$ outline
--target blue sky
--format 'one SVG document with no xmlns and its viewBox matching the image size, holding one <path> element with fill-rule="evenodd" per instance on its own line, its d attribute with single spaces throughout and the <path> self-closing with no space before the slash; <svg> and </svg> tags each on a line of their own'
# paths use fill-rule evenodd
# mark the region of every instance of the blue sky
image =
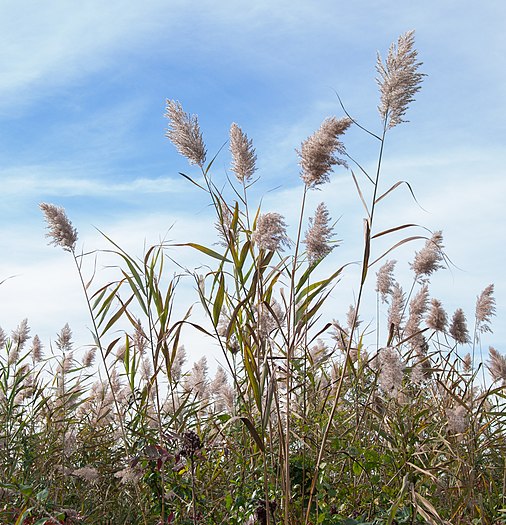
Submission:
<svg viewBox="0 0 506 525">
<path fill-rule="evenodd" d="M 178 99 L 189 113 L 197 113 L 210 157 L 227 141 L 230 123 L 237 122 L 255 142 L 260 180 L 253 192 L 265 210 L 282 212 L 293 229 L 302 191 L 295 150 L 328 115 L 342 116 L 335 94 L 337 90 L 357 121 L 374 131 L 380 128 L 374 66 L 378 49 L 385 57 L 389 45 L 402 33 L 413 28 L 426 79 L 407 116 L 410 122 L 393 129 L 388 138 L 382 183 L 384 189 L 401 179 L 411 182 L 423 212 L 401 188 L 378 213 L 378 228 L 412 221 L 444 233 L 447 254 L 457 266 L 436 276 L 432 290 L 451 314 L 460 305 L 472 319 L 476 295 L 490 283 L 495 283 L 498 307 L 493 333 L 482 340 L 506 352 L 504 250 L 506 239 L 504 214 L 506 150 L 506 83 L 504 22 L 506 14 L 505 2 L 435 1 L 418 2 L 358 1 L 233 1 L 67 2 L 61 1 L 1 3 L 0 8 L 0 172 L 1 188 L 0 280 L 15 275 L 0 287 L 0 326 L 10 332 L 24 317 L 48 346 L 64 323 L 69 321 L 79 344 L 88 344 L 86 308 L 69 255 L 46 245 L 44 225 L 38 204 L 43 201 L 63 205 L 79 232 L 81 245 L 86 251 L 108 247 L 94 228 L 100 228 L 133 254 L 142 255 L 143 247 L 165 237 L 177 241 L 208 241 L 211 230 L 207 202 L 177 172 L 196 173 L 165 139 L 164 99 Z M 337 169 L 330 184 L 310 195 L 310 210 L 323 199 L 338 222 L 337 236 L 344 241 L 328 267 L 361 258 L 362 210 L 348 173 Z M 345 141 L 350 154 L 372 170 L 378 147 L 367 135 L 352 129 Z M 335 291 L 329 316 L 343 318 L 357 288 L 356 270 L 352 268 Z M 400 283 L 409 288 L 408 260 L 419 244 L 398 252 Z M 230 159 L 226 147 L 215 162 L 215 176 L 224 178 Z M 170 252 L 191 268 L 200 263 L 190 251 Z M 187 333 L 190 355 L 201 354 L 204 342 Z M 191 302 L 191 284 L 182 284 L 181 309 Z"/>
</svg>

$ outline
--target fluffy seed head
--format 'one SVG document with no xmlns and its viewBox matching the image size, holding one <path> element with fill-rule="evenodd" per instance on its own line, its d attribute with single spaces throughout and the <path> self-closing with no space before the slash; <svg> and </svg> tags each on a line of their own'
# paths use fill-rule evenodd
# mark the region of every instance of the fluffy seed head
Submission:
<svg viewBox="0 0 506 525">
<path fill-rule="evenodd" d="M 429 276 L 434 272 L 445 267 L 441 263 L 443 260 L 443 247 L 442 243 L 443 237 L 441 231 L 437 231 L 432 235 L 431 239 L 427 240 L 423 249 L 415 253 L 415 257 L 413 263 L 410 265 L 417 277 L 424 276 L 422 275 Z"/>
<path fill-rule="evenodd" d="M 337 157 L 335 153 L 345 154 L 345 147 L 338 137 L 343 134 L 352 123 L 351 119 L 347 118 L 338 119 L 335 117 L 330 117 L 325 119 L 318 130 L 301 144 L 301 149 L 296 151 L 300 157 L 301 177 L 307 187 L 313 188 L 319 185 L 329 181 L 329 173 L 334 165 L 339 165 L 346 166 L 346 162 L 342 159 Z"/>
<path fill-rule="evenodd" d="M 31 352 L 32 358 L 34 362 L 39 362 L 41 361 L 43 356 L 42 353 L 42 348 L 43 348 L 42 344 L 38 335 L 35 335 L 32 342 Z"/>
<path fill-rule="evenodd" d="M 431 301 L 431 308 L 427 317 L 427 325 L 434 330 L 444 332 L 447 324 L 447 315 L 440 301 L 434 298 Z"/>
<path fill-rule="evenodd" d="M 476 306 L 476 316 L 477 330 L 482 333 L 487 332 L 492 332 L 490 326 L 491 318 L 495 313 L 496 309 L 495 304 L 495 298 L 493 297 L 494 285 L 492 284 L 485 288 L 477 299 Z"/>
<path fill-rule="evenodd" d="M 202 400 L 207 399 L 209 396 L 208 385 L 209 387 L 207 358 L 204 355 L 199 361 L 195 362 L 190 373 L 185 379 L 184 390 L 194 395 L 197 399 Z"/>
<path fill-rule="evenodd" d="M 502 381 L 502 385 L 506 385 L 506 357 L 502 355 L 493 347 L 489 347 L 489 358 L 488 367 L 493 380 L 496 381 Z"/>
<path fill-rule="evenodd" d="M 84 355 L 83 359 L 82 366 L 86 368 L 91 367 L 94 363 L 96 355 L 96 350 L 98 350 L 94 347 L 88 349 Z"/>
<path fill-rule="evenodd" d="M 449 329 L 450 335 L 454 338 L 456 342 L 460 344 L 464 344 L 470 341 L 469 336 L 466 319 L 463 310 L 459 308 L 455 312 L 452 319 Z"/>
<path fill-rule="evenodd" d="M 377 273 L 377 278 L 376 291 L 379 292 L 383 303 L 385 302 L 389 294 L 392 293 L 392 287 L 394 282 L 393 273 L 395 265 L 397 261 L 395 260 L 389 260 L 382 266 Z"/>
<path fill-rule="evenodd" d="M 99 476 L 97 469 L 93 467 L 86 466 L 81 468 L 77 469 L 72 472 L 73 475 L 82 479 L 86 481 L 91 482 L 97 480 Z"/>
<path fill-rule="evenodd" d="M 167 100 L 165 117 L 169 120 L 169 124 L 166 135 L 176 148 L 180 154 L 187 158 L 190 164 L 195 164 L 201 167 L 204 165 L 206 158 L 206 149 L 200 129 L 197 116 L 185 113 L 179 101 Z"/>
<path fill-rule="evenodd" d="M 403 320 L 403 314 L 405 307 L 405 295 L 401 286 L 397 282 L 392 285 L 392 301 L 388 313 L 388 327 L 394 326 L 394 330 L 397 332 L 399 331 Z"/>
<path fill-rule="evenodd" d="M 63 352 L 70 351 L 72 348 L 73 343 L 72 342 L 72 332 L 67 322 L 61 330 L 57 337 L 56 345 L 59 350 Z"/>
<path fill-rule="evenodd" d="M 425 75 L 417 72 L 422 63 L 417 61 L 417 52 L 414 48 L 414 31 L 410 31 L 398 37 L 397 47 L 392 43 L 384 65 L 378 52 L 376 68 L 379 76 L 376 80 L 380 89 L 381 99 L 378 109 L 381 117 L 387 128 L 392 128 L 402 122 L 409 104 L 414 100 L 414 96 L 420 89 L 420 85 Z"/>
<path fill-rule="evenodd" d="M 324 203 L 322 202 L 317 207 L 314 218 L 309 218 L 309 228 L 306 234 L 304 242 L 306 245 L 306 251 L 310 264 L 319 261 L 328 255 L 335 246 L 330 246 L 329 242 L 333 234 L 333 228 L 329 226 L 330 220 L 330 215 Z"/>
<path fill-rule="evenodd" d="M 29 334 L 30 330 L 27 319 L 24 319 L 12 333 L 11 336 L 13 343 L 13 345 L 17 351 L 20 351 L 24 346 L 26 342 L 30 337 Z"/>
<path fill-rule="evenodd" d="M 40 208 L 44 214 L 49 232 L 45 236 L 53 239 L 48 243 L 61 247 L 66 251 L 73 252 L 77 241 L 77 231 L 72 225 L 66 214 L 64 209 L 55 205 L 46 203 L 41 203 Z"/>
<path fill-rule="evenodd" d="M 464 356 L 463 361 L 463 366 L 464 372 L 468 373 L 471 371 L 472 367 L 472 358 L 470 353 L 468 353 Z"/>
<path fill-rule="evenodd" d="M 469 426 L 469 417 L 467 409 L 461 405 L 446 410 L 446 414 L 448 423 L 448 431 L 452 434 L 460 434 L 465 433 Z"/>
<path fill-rule="evenodd" d="M 286 225 L 282 216 L 277 213 L 271 212 L 259 216 L 256 224 L 256 228 L 252 236 L 252 238 L 259 248 L 268 251 L 283 250 L 282 246 L 284 245 L 288 247 L 290 243 L 286 233 Z"/>
<path fill-rule="evenodd" d="M 410 302 L 409 305 L 409 317 L 405 327 L 406 335 L 410 337 L 416 334 L 420 331 L 420 323 L 427 308 L 428 298 L 428 286 L 424 284 Z"/>
<path fill-rule="evenodd" d="M 255 150 L 253 147 L 252 142 L 236 123 L 232 123 L 230 130 L 230 149 L 232 156 L 232 164 L 231 169 L 235 174 L 238 180 L 242 182 L 246 182 L 250 180 L 256 170 L 256 158 Z"/>
<path fill-rule="evenodd" d="M 393 347 L 388 347 L 380 350 L 379 353 L 379 371 L 378 382 L 383 391 L 392 397 L 396 397 L 402 387 L 403 373 L 404 365 L 401 360 L 398 352 Z"/>
</svg>

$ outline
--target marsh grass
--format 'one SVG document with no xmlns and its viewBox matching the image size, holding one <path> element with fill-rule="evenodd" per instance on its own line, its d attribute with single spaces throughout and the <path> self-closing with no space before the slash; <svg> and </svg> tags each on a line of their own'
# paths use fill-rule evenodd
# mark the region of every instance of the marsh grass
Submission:
<svg viewBox="0 0 506 525">
<path fill-rule="evenodd" d="M 431 233 L 408 222 L 378 232 L 374 218 L 402 181 L 384 189 L 380 179 L 389 130 L 400 124 L 421 83 L 413 32 L 408 32 L 391 47 L 385 65 L 378 56 L 380 134 L 366 129 L 349 115 L 328 118 L 298 149 L 302 182 L 300 207 L 295 239 L 289 240 L 282 215 L 252 206 L 256 155 L 252 141 L 236 123 L 230 129 L 233 180 L 226 180 L 232 199 L 226 197 L 222 178 L 213 174 L 214 158 L 206 164 L 207 153 L 197 117 L 186 114 L 179 102 L 167 101 L 168 137 L 195 168 L 197 174 L 183 175 L 195 190 L 206 194 L 216 213 L 217 244 L 182 243 L 208 259 L 207 274 L 184 271 L 166 255 L 167 244 L 150 247 L 141 260 L 131 256 L 112 240 L 104 236 L 116 261 L 116 280 L 97 286 L 94 261 L 87 277 L 85 263 L 97 255 L 76 252 L 77 232 L 62 209 L 50 204 L 42 204 L 52 243 L 65 249 L 75 264 L 91 319 L 93 342 L 79 361 L 68 325 L 59 333 L 51 356 L 43 353 L 38 337 L 28 348 L 29 330 L 26 320 L 8 337 L 0 331 L 0 523 L 190 524 L 416 524 L 504 524 L 506 484 L 505 400 L 506 358 L 491 347 L 487 364 L 477 358 L 482 333 L 489 330 L 495 307 L 491 285 L 478 298 L 472 341 L 461 309 L 450 318 L 430 291 L 430 276 L 448 265 L 440 232 Z M 348 264 L 339 265 L 323 278 L 321 261 L 333 259 L 337 244 L 328 207 L 322 202 L 315 211 L 308 210 L 308 193 L 327 184 L 333 167 L 348 172 L 365 212 L 362 261 L 355 303 L 341 312 L 346 323 L 324 318 L 324 309 Z M 184 333 L 187 328 L 200 331 L 221 350 L 223 366 L 210 378 L 205 357 L 185 368 Z M 344 135 L 354 125 L 378 144 L 376 172 L 367 173 L 345 150 Z M 191 307 L 182 318 L 175 318 L 174 307 L 180 279 L 194 279 L 196 295 L 207 321 L 195 323 Z M 419 248 L 411 263 L 413 277 L 404 290 L 395 277 L 395 261 L 387 259 L 408 242 Z M 377 300 L 377 323 L 359 317 L 364 302 Z M 406 234 L 377 258 L 375 244 L 394 235 Z"/>
</svg>

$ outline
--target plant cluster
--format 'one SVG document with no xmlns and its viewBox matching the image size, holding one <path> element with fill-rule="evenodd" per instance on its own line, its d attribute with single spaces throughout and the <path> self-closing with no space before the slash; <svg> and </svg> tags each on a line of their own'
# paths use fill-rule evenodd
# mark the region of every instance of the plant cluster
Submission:
<svg viewBox="0 0 506 525">
<path fill-rule="evenodd" d="M 406 223 L 379 232 L 374 221 L 378 207 L 402 182 L 381 189 L 381 170 L 386 137 L 402 120 L 422 81 L 412 32 L 407 32 L 390 49 L 385 62 L 378 56 L 381 131 L 378 135 L 364 128 L 346 112 L 343 118 L 330 117 L 297 149 L 302 183 L 300 212 L 295 239 L 289 239 L 284 216 L 251 206 L 251 186 L 255 184 L 256 154 L 252 141 L 235 122 L 230 129 L 231 170 L 237 180 L 229 180 L 230 200 L 215 182 L 197 117 L 185 113 L 179 101 L 167 101 L 168 139 L 201 173 L 184 177 L 207 195 L 215 210 L 219 247 L 185 243 L 215 264 L 204 274 L 166 276 L 166 245 L 152 246 L 139 261 L 107 237 L 118 260 L 116 281 L 95 286 L 95 274 L 86 280 L 83 264 L 88 255 L 76 252 L 77 232 L 62 208 L 42 203 L 51 242 L 70 253 L 81 280 L 93 328 L 93 345 L 78 359 L 67 324 L 58 335 L 49 356 L 36 335 L 31 342 L 26 320 L 8 337 L 0 330 L 0 523 L 41 525 L 50 523 L 291 525 L 490 524 L 505 523 L 506 473 L 505 407 L 506 357 L 491 347 L 487 363 L 480 361 L 482 333 L 489 331 L 495 308 L 492 284 L 478 296 L 471 329 L 461 308 L 450 317 L 430 290 L 431 275 L 447 266 L 442 233 L 407 236 L 373 260 L 376 241 L 417 227 Z M 322 278 L 322 261 L 332 257 L 337 246 L 330 211 L 323 201 L 307 219 L 307 194 L 325 186 L 335 166 L 348 170 L 366 212 L 363 254 L 355 303 L 347 309 L 345 322 L 323 319 L 323 310 L 347 265 Z M 203 332 L 222 351 L 223 364 L 211 378 L 205 356 L 186 370 L 182 331 L 187 327 Z M 342 137 L 354 125 L 370 135 L 380 148 L 375 173 L 370 174 L 347 154 Z M 181 278 L 193 278 L 198 299 L 208 323 L 193 322 L 190 308 L 182 319 L 173 318 L 177 284 Z M 394 276 L 396 261 L 385 257 L 399 246 L 417 240 L 426 241 L 411 263 L 413 278 L 405 290 Z M 359 317 L 375 264 L 378 319 L 375 331 Z"/>
</svg>

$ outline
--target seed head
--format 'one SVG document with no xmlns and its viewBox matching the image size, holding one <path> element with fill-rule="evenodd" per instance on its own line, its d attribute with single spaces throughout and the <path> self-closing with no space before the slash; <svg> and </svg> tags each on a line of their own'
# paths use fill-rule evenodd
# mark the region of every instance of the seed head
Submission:
<svg viewBox="0 0 506 525">
<path fill-rule="evenodd" d="M 282 216 L 277 213 L 271 212 L 259 216 L 256 224 L 256 228 L 252 236 L 252 238 L 259 248 L 269 251 L 283 250 L 282 245 L 289 246 L 291 245 L 286 233 L 286 225 Z"/>
<path fill-rule="evenodd" d="M 329 242 L 333 234 L 333 228 L 329 226 L 330 220 L 330 215 L 324 203 L 322 201 L 317 207 L 314 218 L 309 218 L 309 228 L 306 234 L 305 240 L 303 241 L 306 245 L 306 251 L 310 264 L 319 261 L 328 255 L 335 246 L 330 246 Z"/>
<path fill-rule="evenodd" d="M 502 381 L 502 385 L 506 385 L 506 357 L 502 355 L 494 348 L 490 346 L 489 349 L 489 358 L 488 367 L 493 380 L 496 381 Z"/>
<path fill-rule="evenodd" d="M 466 319 L 463 310 L 459 308 L 455 312 L 452 319 L 449 329 L 450 335 L 454 338 L 456 342 L 460 344 L 464 344 L 470 341 L 469 336 Z"/>
<path fill-rule="evenodd" d="M 408 337 L 411 337 L 410 342 L 415 348 L 421 341 L 420 337 L 423 338 L 418 332 L 420 331 L 420 325 L 423 315 L 427 309 L 428 297 L 428 289 L 427 285 L 423 285 L 414 297 L 409 304 L 409 317 L 405 327 L 405 332 Z M 418 334 L 416 337 L 415 334 Z"/>
<path fill-rule="evenodd" d="M 464 356 L 463 361 L 463 366 L 464 372 L 468 373 L 471 371 L 472 367 L 472 358 L 470 353 L 468 353 Z"/>
<path fill-rule="evenodd" d="M 491 318 L 495 313 L 496 309 L 495 304 L 495 298 L 493 297 L 494 285 L 492 284 L 485 288 L 477 299 L 476 306 L 476 316 L 477 330 L 482 333 L 487 332 L 492 332 L 489 323 L 491 322 Z"/>
<path fill-rule="evenodd" d="M 398 352 L 393 347 L 389 347 L 379 350 L 379 371 L 378 382 L 383 391 L 392 397 L 397 397 L 397 395 L 402 386 L 403 374 L 404 365 L 401 360 Z"/>
<path fill-rule="evenodd" d="M 22 350 L 26 342 L 30 337 L 29 334 L 30 330 L 27 319 L 24 319 L 18 326 L 15 331 L 12 332 L 11 336 L 13 343 L 13 345 L 17 351 Z"/>
<path fill-rule="evenodd" d="M 67 322 L 61 330 L 57 337 L 56 345 L 59 350 L 63 352 L 70 351 L 72 348 L 73 343 L 72 342 L 72 332 Z"/>
<path fill-rule="evenodd" d="M 64 209 L 55 205 L 46 203 L 41 203 L 39 208 L 43 211 L 49 232 L 45 236 L 53 239 L 48 243 L 61 247 L 66 251 L 73 252 L 78 238 L 77 231 L 72 225 L 66 214 Z"/>
<path fill-rule="evenodd" d="M 31 352 L 32 358 L 34 362 L 40 362 L 42 359 L 42 348 L 43 348 L 42 344 L 38 335 L 35 335 L 32 342 Z"/>
<path fill-rule="evenodd" d="M 88 368 L 92 366 L 95 360 L 96 354 L 96 350 L 98 350 L 94 347 L 88 349 L 84 355 L 82 365 L 83 367 Z"/>
<path fill-rule="evenodd" d="M 428 315 L 427 320 L 427 325 L 434 330 L 444 332 L 447 324 L 447 315 L 440 301 L 434 298 L 431 301 L 431 308 Z"/>
<path fill-rule="evenodd" d="M 392 285 L 392 301 L 388 313 L 388 325 L 390 328 L 393 324 L 395 332 L 399 332 L 403 319 L 403 314 L 405 307 L 405 295 L 401 286 L 397 282 Z"/>
<path fill-rule="evenodd" d="M 187 158 L 190 164 L 195 164 L 201 167 L 204 165 L 206 158 L 206 150 L 201 131 L 200 130 L 197 116 L 184 113 L 181 103 L 171 100 L 167 100 L 165 117 L 169 120 L 169 126 L 166 135 L 176 148 L 180 154 Z"/>
<path fill-rule="evenodd" d="M 209 387 L 208 374 L 208 369 L 207 360 L 204 355 L 199 361 L 195 362 L 189 374 L 185 379 L 184 388 L 186 392 L 194 394 L 199 400 L 207 399 L 209 396 L 208 385 Z"/>
<path fill-rule="evenodd" d="M 441 231 L 437 231 L 432 235 L 431 239 L 427 240 L 423 249 L 415 253 L 415 257 L 413 263 L 410 265 L 417 277 L 424 275 L 428 276 L 439 269 L 444 268 L 445 267 L 441 263 L 443 260 L 442 243 L 443 237 Z"/>
<path fill-rule="evenodd" d="M 97 480 L 99 476 L 99 474 L 96 468 L 88 466 L 86 466 L 81 468 L 77 469 L 72 472 L 73 475 L 86 481 L 91 482 Z"/>
<path fill-rule="evenodd" d="M 379 292 L 383 303 L 385 302 L 388 295 L 392 293 L 392 287 L 394 282 L 393 273 L 396 262 L 396 260 L 389 260 L 382 266 L 377 273 L 377 280 L 376 291 Z"/>
<path fill-rule="evenodd" d="M 313 188 L 319 185 L 329 181 L 329 173 L 334 165 L 348 166 L 343 159 L 337 157 L 335 153 L 345 154 L 345 147 L 338 137 L 343 134 L 352 123 L 351 119 L 347 118 L 338 119 L 335 117 L 330 117 L 325 119 L 318 130 L 301 144 L 301 150 L 296 150 L 300 158 L 301 173 L 301 177 L 307 187 Z"/>
<path fill-rule="evenodd" d="M 376 80 L 380 88 L 381 100 L 378 109 L 381 117 L 387 128 L 391 128 L 404 121 L 402 117 L 404 116 L 410 103 L 414 100 L 414 96 L 420 89 L 420 85 L 425 75 L 417 72 L 422 63 L 417 61 L 417 52 L 414 48 L 414 31 L 410 31 L 398 37 L 397 48 L 393 43 L 390 47 L 385 65 L 378 52 L 376 68 L 379 76 Z"/>
<path fill-rule="evenodd" d="M 232 156 L 232 164 L 231 169 L 235 174 L 238 180 L 242 182 L 246 182 L 250 180 L 256 170 L 255 162 L 257 158 L 253 147 L 252 142 L 236 123 L 232 123 L 230 130 L 230 149 Z"/>
</svg>

